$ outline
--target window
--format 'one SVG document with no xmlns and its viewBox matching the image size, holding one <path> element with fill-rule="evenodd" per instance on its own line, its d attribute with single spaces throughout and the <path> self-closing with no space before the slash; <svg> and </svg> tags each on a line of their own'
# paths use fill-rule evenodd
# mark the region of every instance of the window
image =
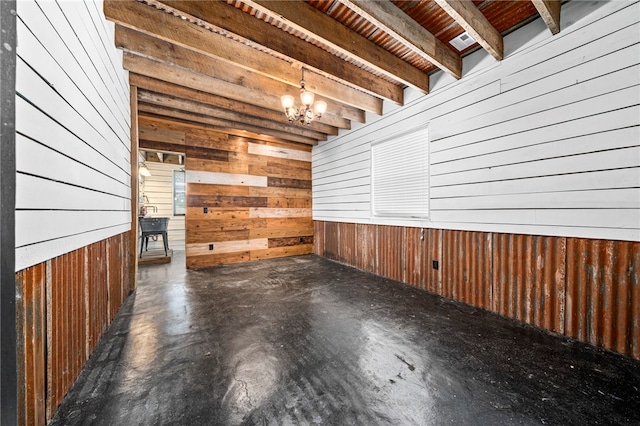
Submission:
<svg viewBox="0 0 640 426">
<path fill-rule="evenodd" d="M 174 170 L 173 175 L 173 216 L 185 215 L 186 209 L 186 194 L 185 171 L 183 170 Z"/>
<path fill-rule="evenodd" d="M 372 211 L 375 216 L 424 219 L 428 217 L 428 128 L 424 126 L 410 131 L 401 135 L 372 144 L 371 152 L 372 172 Z"/>
</svg>

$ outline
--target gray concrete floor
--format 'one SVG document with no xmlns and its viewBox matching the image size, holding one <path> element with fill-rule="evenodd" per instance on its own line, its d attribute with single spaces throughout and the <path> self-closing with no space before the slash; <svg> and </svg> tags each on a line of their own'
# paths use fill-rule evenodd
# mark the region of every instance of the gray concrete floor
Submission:
<svg viewBox="0 0 640 426">
<path fill-rule="evenodd" d="M 504 318 L 314 256 L 295 257 L 191 271 L 184 269 L 184 253 L 175 252 L 172 264 L 141 266 L 138 292 L 128 298 L 51 423 L 55 425 L 103 424 L 108 425 L 231 425 L 246 424 L 401 425 L 640 424 L 640 362 L 535 329 Z"/>
</svg>

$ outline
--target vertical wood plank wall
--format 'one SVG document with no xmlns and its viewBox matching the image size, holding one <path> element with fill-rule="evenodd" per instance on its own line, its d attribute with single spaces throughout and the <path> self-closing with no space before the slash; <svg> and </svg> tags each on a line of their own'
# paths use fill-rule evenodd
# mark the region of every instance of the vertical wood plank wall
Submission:
<svg viewBox="0 0 640 426">
<path fill-rule="evenodd" d="M 226 134 L 216 130 L 147 117 L 140 117 L 140 148 L 184 152 L 187 184 L 186 243 L 186 259 L 188 269 L 238 262 L 312 253 L 313 249 L 313 222 L 311 218 L 311 150 L 309 146 L 283 142 L 249 139 Z"/>
<path fill-rule="evenodd" d="M 43 425 L 50 420 L 96 346 L 98 341 L 113 319 L 129 292 L 129 233 L 127 232 L 90 245 L 20 271 L 16 274 L 17 294 L 17 317 L 20 340 L 18 344 L 18 367 L 19 401 L 18 424 Z"/>
<path fill-rule="evenodd" d="M 409 284 L 443 296 L 539 327 L 640 359 L 640 242 L 634 242 L 449 230 L 411 228 L 407 227 L 314 221 L 314 248 L 315 254 L 376 274 Z M 438 261 L 438 269 L 433 269 L 433 261 Z"/>
</svg>

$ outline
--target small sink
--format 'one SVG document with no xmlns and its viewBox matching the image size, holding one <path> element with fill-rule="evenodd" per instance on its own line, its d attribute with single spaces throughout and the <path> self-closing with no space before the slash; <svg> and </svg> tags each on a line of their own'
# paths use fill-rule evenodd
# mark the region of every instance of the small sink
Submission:
<svg viewBox="0 0 640 426">
<path fill-rule="evenodd" d="M 169 217 L 143 217 L 139 219 L 141 231 L 145 233 L 159 232 L 166 232 L 168 227 Z"/>
<path fill-rule="evenodd" d="M 141 233 L 140 237 L 141 237 L 140 253 L 139 257 L 142 257 L 143 247 L 148 248 L 148 242 L 149 238 L 158 235 L 162 235 L 165 255 L 166 257 L 169 251 L 167 229 L 170 217 L 139 217 L 139 222 Z"/>
</svg>

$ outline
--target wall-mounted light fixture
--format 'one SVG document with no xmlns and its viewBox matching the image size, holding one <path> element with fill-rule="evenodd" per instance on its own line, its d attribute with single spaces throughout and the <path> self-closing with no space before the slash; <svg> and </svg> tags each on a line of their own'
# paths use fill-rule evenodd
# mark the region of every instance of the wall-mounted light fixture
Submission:
<svg viewBox="0 0 640 426">
<path fill-rule="evenodd" d="M 151 176 L 151 173 L 148 167 L 145 163 L 141 163 L 139 166 L 139 174 L 142 176 L 147 177 Z"/>
<path fill-rule="evenodd" d="M 315 95 L 305 89 L 304 68 L 302 70 L 302 79 L 300 82 L 300 98 L 302 105 L 295 107 L 295 98 L 290 95 L 285 95 L 281 96 L 281 103 L 287 118 L 289 122 L 298 121 L 303 124 L 309 124 L 315 119 L 320 118 L 327 109 L 327 103 L 323 101 L 318 101 L 314 103 Z"/>
</svg>

